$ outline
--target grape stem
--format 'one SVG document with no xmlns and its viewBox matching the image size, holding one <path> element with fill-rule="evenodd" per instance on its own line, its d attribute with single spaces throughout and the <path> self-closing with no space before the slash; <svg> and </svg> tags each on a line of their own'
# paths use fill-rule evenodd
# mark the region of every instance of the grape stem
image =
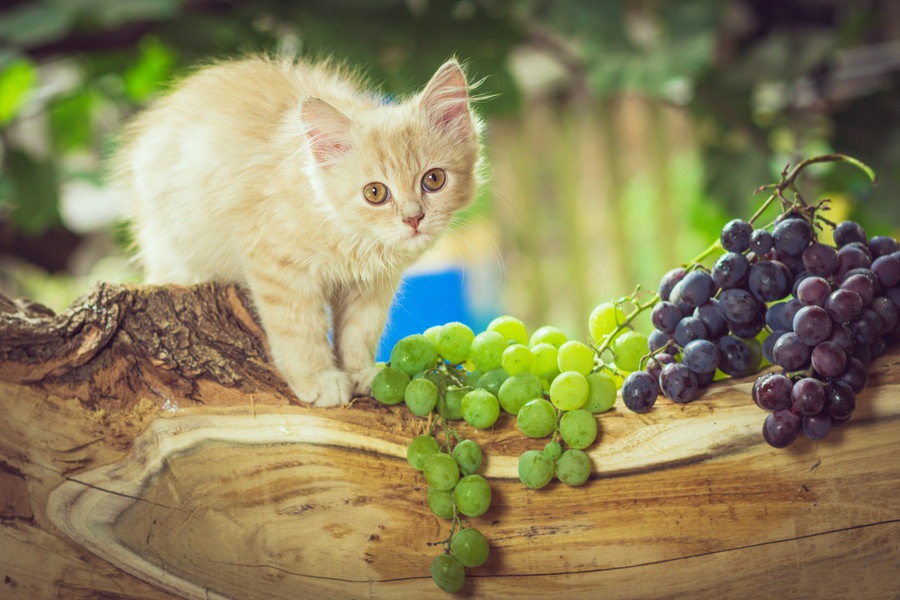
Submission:
<svg viewBox="0 0 900 600">
<path fill-rule="evenodd" d="M 634 307 L 632 311 L 626 315 L 623 323 L 618 323 L 615 329 L 604 337 L 603 342 L 598 346 L 594 348 L 598 360 L 602 353 L 609 349 L 612 342 L 625 328 L 630 326 L 630 324 L 639 314 L 648 309 L 653 307 L 659 301 L 660 297 L 658 293 L 654 293 L 646 302 L 642 303 L 637 300 L 637 296 L 640 291 L 640 286 L 637 286 L 631 296 L 624 297 L 617 304 L 630 300 Z"/>
</svg>

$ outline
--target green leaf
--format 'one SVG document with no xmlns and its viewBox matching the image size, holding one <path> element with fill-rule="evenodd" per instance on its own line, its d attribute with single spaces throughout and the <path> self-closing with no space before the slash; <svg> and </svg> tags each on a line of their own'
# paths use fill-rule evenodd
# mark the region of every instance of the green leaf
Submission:
<svg viewBox="0 0 900 600">
<path fill-rule="evenodd" d="M 56 149 L 62 152 L 80 149 L 87 147 L 93 139 L 95 96 L 94 92 L 88 88 L 80 90 L 56 101 L 50 109 L 50 115 L 51 135 Z"/>
<path fill-rule="evenodd" d="M 13 62 L 0 73 L 0 126 L 8 124 L 16 116 L 27 100 L 29 94 L 37 81 L 37 69 L 33 63 L 25 57 Z"/>
<path fill-rule="evenodd" d="M 3 175 L 9 185 L 5 186 L 4 196 L 0 196 L 0 204 L 10 205 L 13 225 L 20 231 L 28 235 L 38 235 L 59 221 L 58 208 L 58 185 L 57 170 L 55 164 L 49 161 L 39 162 L 23 151 L 13 148 L 8 148 L 4 156 Z"/>
<path fill-rule="evenodd" d="M 125 72 L 123 79 L 125 91 L 129 98 L 137 102 L 142 102 L 160 88 L 171 76 L 173 67 L 178 60 L 175 51 L 154 36 L 145 36 L 140 43 L 140 56 L 137 63 Z"/>
</svg>

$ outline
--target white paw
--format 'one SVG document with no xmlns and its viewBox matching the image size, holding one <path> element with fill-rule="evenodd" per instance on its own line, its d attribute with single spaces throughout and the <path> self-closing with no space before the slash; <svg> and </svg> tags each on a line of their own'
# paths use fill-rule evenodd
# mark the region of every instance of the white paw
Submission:
<svg viewBox="0 0 900 600">
<path fill-rule="evenodd" d="M 323 371 L 315 375 L 302 378 L 296 381 L 291 381 L 291 386 L 298 398 L 302 401 L 320 407 L 332 407 L 349 403 L 352 397 L 352 384 L 349 376 L 341 371 L 332 369 Z"/>
<path fill-rule="evenodd" d="M 373 365 L 357 371 L 350 372 L 349 375 L 354 395 L 367 396 L 371 395 L 371 390 L 372 382 L 377 373 L 382 370 L 382 367 Z"/>
</svg>

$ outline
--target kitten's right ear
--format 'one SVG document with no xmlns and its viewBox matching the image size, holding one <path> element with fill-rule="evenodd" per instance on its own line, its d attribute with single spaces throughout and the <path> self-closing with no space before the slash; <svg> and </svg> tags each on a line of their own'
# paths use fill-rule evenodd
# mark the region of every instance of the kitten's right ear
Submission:
<svg viewBox="0 0 900 600">
<path fill-rule="evenodd" d="M 329 104 L 317 98 L 310 97 L 303 100 L 300 109 L 301 118 L 305 127 L 305 132 L 313 157 L 318 165 L 325 166 L 340 158 L 350 150 L 350 130 L 351 122 L 349 118 Z"/>
</svg>

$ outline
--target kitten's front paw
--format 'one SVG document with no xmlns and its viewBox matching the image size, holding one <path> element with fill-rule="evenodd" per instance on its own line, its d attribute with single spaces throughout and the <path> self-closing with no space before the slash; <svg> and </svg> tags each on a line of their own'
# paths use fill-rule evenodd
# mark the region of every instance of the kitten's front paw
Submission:
<svg viewBox="0 0 900 600">
<path fill-rule="evenodd" d="M 353 387 L 349 376 L 344 372 L 332 369 L 323 371 L 315 375 L 290 382 L 293 390 L 301 401 L 320 407 L 331 407 L 346 404 L 351 400 Z"/>
<path fill-rule="evenodd" d="M 375 365 L 358 370 L 349 372 L 349 375 L 354 395 L 371 396 L 371 390 L 372 382 L 377 373 L 383 368 Z"/>
</svg>

